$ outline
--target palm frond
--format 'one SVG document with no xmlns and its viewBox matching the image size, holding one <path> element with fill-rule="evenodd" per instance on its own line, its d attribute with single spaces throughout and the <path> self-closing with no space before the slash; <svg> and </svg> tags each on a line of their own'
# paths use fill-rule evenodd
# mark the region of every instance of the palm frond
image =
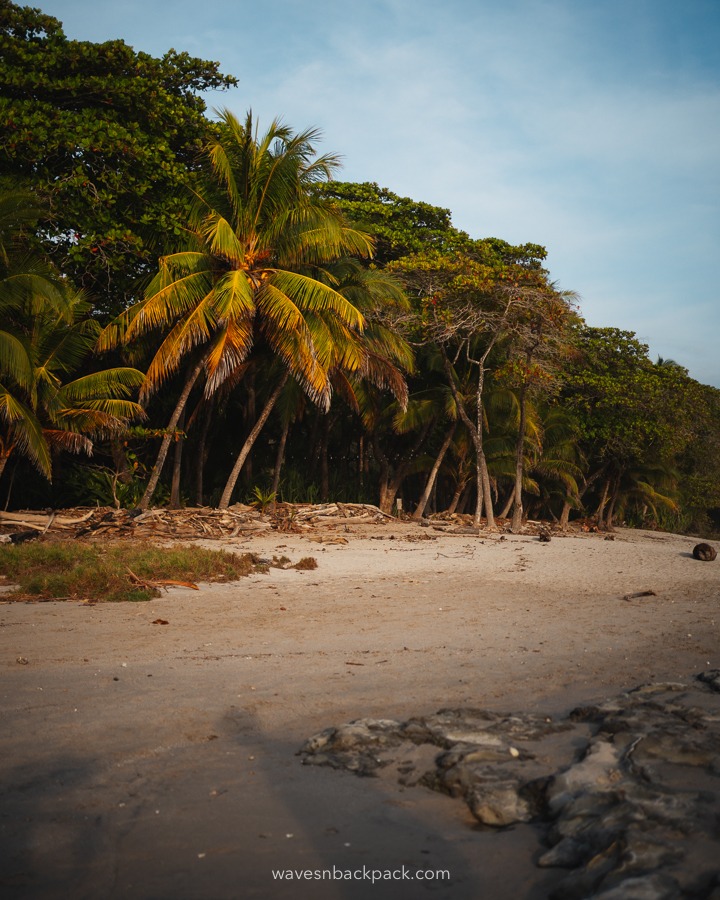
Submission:
<svg viewBox="0 0 720 900">
<path fill-rule="evenodd" d="M 28 458 L 42 474 L 49 479 L 51 472 L 51 459 L 49 449 L 43 434 L 43 430 L 33 410 L 23 403 L 0 383 L 0 419 L 8 424 L 10 432 L 9 439 L 4 441 L 5 445 L 14 444 L 20 453 Z"/>
</svg>

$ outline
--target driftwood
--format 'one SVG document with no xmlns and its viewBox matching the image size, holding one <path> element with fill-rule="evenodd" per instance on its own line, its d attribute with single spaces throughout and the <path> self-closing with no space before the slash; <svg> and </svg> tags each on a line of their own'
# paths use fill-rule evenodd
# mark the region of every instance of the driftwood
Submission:
<svg viewBox="0 0 720 900">
<path fill-rule="evenodd" d="M 88 520 L 94 515 L 95 509 L 78 517 L 56 515 L 54 511 L 45 514 L 29 512 L 0 512 L 0 526 L 9 525 L 14 527 L 21 526 L 44 533 L 51 527 L 56 528 L 66 528 L 71 529 Z"/>
<path fill-rule="evenodd" d="M 178 509 L 124 510 L 102 507 L 43 513 L 27 511 L 0 514 L 0 532 L 16 532 L 22 527 L 38 535 L 64 535 L 80 538 L 92 538 L 104 535 L 122 537 L 176 539 L 216 539 L 244 537 L 274 530 L 284 532 L 305 532 L 324 526 L 335 526 L 350 523 L 384 523 L 395 519 L 371 504 L 342 503 L 310 504 L 274 503 L 264 511 L 238 502 L 225 510 L 206 507 Z"/>
<path fill-rule="evenodd" d="M 195 590 L 199 590 L 198 585 L 193 582 L 188 582 L 179 580 L 167 579 L 153 579 L 151 580 L 139 578 L 129 567 L 127 569 L 132 583 L 145 588 L 166 588 L 170 586 L 178 586 L 190 588 Z"/>
</svg>

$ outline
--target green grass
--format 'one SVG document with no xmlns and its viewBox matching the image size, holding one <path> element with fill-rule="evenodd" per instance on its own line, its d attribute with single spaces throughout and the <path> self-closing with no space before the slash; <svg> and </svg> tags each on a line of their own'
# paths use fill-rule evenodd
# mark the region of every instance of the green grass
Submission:
<svg viewBox="0 0 720 900">
<path fill-rule="evenodd" d="M 267 568 L 257 564 L 257 558 L 252 554 L 237 555 L 188 545 L 165 547 L 138 543 L 88 544 L 67 541 L 55 543 L 33 542 L 16 546 L 0 545 L 0 576 L 5 576 L 6 583 L 17 585 L 16 590 L 2 597 L 13 600 L 41 600 L 58 599 L 100 601 L 145 601 L 161 595 L 163 588 L 149 583 L 167 580 L 186 582 L 205 582 L 232 581 Z"/>
</svg>

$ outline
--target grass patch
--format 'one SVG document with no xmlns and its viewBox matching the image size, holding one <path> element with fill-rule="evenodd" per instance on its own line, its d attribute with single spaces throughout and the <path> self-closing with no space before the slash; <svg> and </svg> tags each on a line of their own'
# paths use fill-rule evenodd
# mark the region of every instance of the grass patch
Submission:
<svg viewBox="0 0 720 900">
<path fill-rule="evenodd" d="M 305 571 L 317 569 L 318 565 L 317 560 L 313 557 L 303 557 L 292 567 L 298 570 Z"/>
<path fill-rule="evenodd" d="M 103 601 L 145 601 L 161 595 L 162 587 L 151 583 L 164 581 L 199 582 L 233 581 L 257 571 L 256 557 L 252 554 L 239 555 L 187 545 L 164 547 L 144 543 L 90 544 L 69 541 L 53 543 L 33 542 L 16 546 L 0 544 L 0 575 L 18 588 L 3 597 L 14 600 L 42 600 L 57 599 Z"/>
</svg>

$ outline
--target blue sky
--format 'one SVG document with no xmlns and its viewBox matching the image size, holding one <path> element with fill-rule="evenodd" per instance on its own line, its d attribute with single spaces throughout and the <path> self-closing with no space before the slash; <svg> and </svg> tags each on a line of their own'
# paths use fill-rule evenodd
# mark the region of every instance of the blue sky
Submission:
<svg viewBox="0 0 720 900">
<path fill-rule="evenodd" d="M 320 150 L 344 155 L 343 181 L 375 181 L 397 193 L 451 209 L 454 224 L 476 237 L 497 236 L 514 243 L 535 242 L 548 248 L 548 268 L 561 288 L 579 292 L 581 311 L 591 325 L 629 329 L 650 345 L 651 355 L 676 359 L 701 381 L 720 387 L 720 289 L 716 272 L 720 259 L 720 0 L 443 0 L 262 0 L 144 0 L 33 0 L 32 4 L 62 20 L 68 37 L 97 41 L 120 37 L 136 48 L 161 56 L 170 47 L 220 62 L 222 70 L 239 78 L 239 89 L 207 98 L 210 107 L 226 106 L 242 116 L 251 107 L 263 126 L 278 116 L 298 130 L 317 125 L 325 135 Z"/>
</svg>

